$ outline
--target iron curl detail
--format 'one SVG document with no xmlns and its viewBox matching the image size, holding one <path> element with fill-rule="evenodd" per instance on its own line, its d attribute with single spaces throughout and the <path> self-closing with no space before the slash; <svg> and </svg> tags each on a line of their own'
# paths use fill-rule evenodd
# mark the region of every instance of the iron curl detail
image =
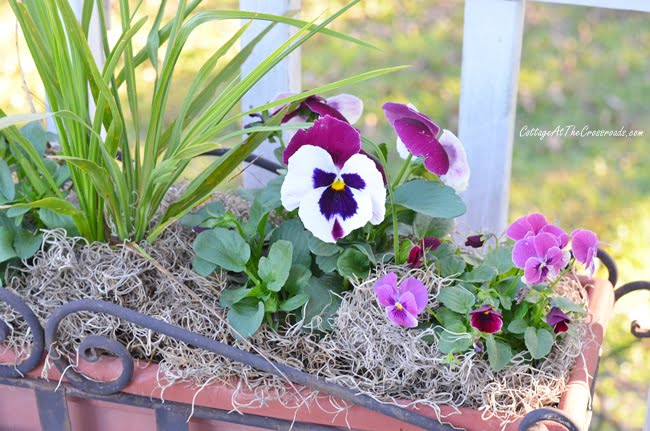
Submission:
<svg viewBox="0 0 650 431">
<path fill-rule="evenodd" d="M 541 408 L 532 411 L 525 415 L 519 424 L 518 431 L 526 431 L 533 430 L 535 425 L 544 422 L 553 422 L 561 425 L 569 431 L 582 431 L 582 429 L 576 425 L 574 421 L 567 416 L 564 412 L 553 408 Z"/>
<path fill-rule="evenodd" d="M 160 320 L 109 302 L 93 299 L 83 299 L 64 304 L 51 315 L 45 324 L 45 339 L 51 354 L 57 343 L 57 333 L 59 325 L 63 319 L 72 314 L 80 312 L 92 312 L 105 314 L 122 319 L 193 346 L 250 366 L 256 369 L 287 379 L 292 382 L 369 409 L 430 431 L 451 431 L 455 429 L 450 426 L 443 424 L 437 420 L 398 406 L 382 403 L 368 396 L 359 394 L 355 391 L 294 368 L 271 361 L 261 356 L 192 332 Z M 70 367 L 70 361 L 62 357 L 52 360 L 59 371 L 64 372 L 70 383 L 82 391 L 102 395 L 108 395 L 119 391 L 128 385 L 133 373 L 133 359 L 128 352 L 118 341 L 99 336 L 88 336 L 81 342 L 79 354 L 83 359 L 98 360 L 97 349 L 117 355 L 123 366 L 122 373 L 111 382 L 99 382 L 89 379 Z"/>
<path fill-rule="evenodd" d="M 37 367 L 42 359 L 44 348 L 44 340 L 43 329 L 38 318 L 29 306 L 16 294 L 5 288 L 0 288 L 0 301 L 5 303 L 19 314 L 25 321 L 30 329 L 33 339 L 32 349 L 29 356 L 18 364 L 0 364 L 0 377 L 22 377 Z M 0 341 L 5 341 L 10 334 L 11 330 L 9 325 L 4 321 L 0 320 Z"/>
<path fill-rule="evenodd" d="M 630 293 L 637 291 L 646 290 L 650 291 L 650 281 L 637 281 L 625 284 L 621 286 L 615 290 L 615 300 L 618 301 L 622 297 Z M 631 332 L 635 337 L 640 338 L 650 338 L 650 329 L 642 328 L 638 321 L 634 320 L 631 324 Z"/>
</svg>

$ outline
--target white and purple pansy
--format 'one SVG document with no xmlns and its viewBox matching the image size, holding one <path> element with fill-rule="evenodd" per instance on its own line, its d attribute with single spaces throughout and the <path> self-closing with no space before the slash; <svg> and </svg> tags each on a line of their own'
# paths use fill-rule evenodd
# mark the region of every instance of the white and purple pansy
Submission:
<svg viewBox="0 0 650 431">
<path fill-rule="evenodd" d="M 371 158 L 361 153 L 361 141 L 359 132 L 347 123 L 327 115 L 317 120 L 311 128 L 298 131 L 285 151 L 284 158 L 288 164 L 287 174 L 281 189 L 281 198 L 284 208 L 290 211 L 299 209 L 298 213 L 305 227 L 320 240 L 327 242 L 334 242 L 368 223 L 379 224 L 384 220 L 385 214 L 386 191 L 382 175 Z"/>
<path fill-rule="evenodd" d="M 384 112 L 386 117 L 397 133 L 397 151 L 404 160 L 410 155 L 423 158 L 423 163 L 427 170 L 439 176 L 442 182 L 460 192 L 466 190 L 469 182 L 470 171 L 465 150 L 459 139 L 451 131 L 445 130 L 438 139 L 441 128 L 428 117 L 420 112 L 411 104 L 406 105 L 398 103 L 388 102 L 383 105 Z"/>
</svg>

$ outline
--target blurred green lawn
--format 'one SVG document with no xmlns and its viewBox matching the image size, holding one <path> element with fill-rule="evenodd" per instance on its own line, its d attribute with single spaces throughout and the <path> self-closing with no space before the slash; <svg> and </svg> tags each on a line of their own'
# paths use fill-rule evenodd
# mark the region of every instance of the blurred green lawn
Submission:
<svg viewBox="0 0 650 431">
<path fill-rule="evenodd" d="M 534 4 L 528 4 L 520 78 L 511 191 L 511 219 L 532 211 L 541 211 L 569 230 L 582 226 L 596 231 L 619 263 L 621 282 L 650 279 L 650 59 L 650 15 L 589 8 Z M 381 104 L 388 100 L 411 102 L 445 128 L 457 131 L 464 2 L 457 0 L 366 0 L 337 22 L 334 27 L 382 46 L 383 51 L 374 51 L 320 36 L 303 48 L 303 88 L 307 88 L 375 68 L 405 64 L 413 65 L 411 69 L 350 88 L 346 91 L 360 96 L 367 106 L 359 127 L 376 139 L 394 141 L 381 112 Z M 626 310 L 650 326 L 650 295 L 640 294 L 624 299 L 617 307 L 619 314 L 609 328 L 597 389 L 593 430 L 640 429 L 644 419 L 646 395 L 650 381 L 650 343 L 636 341 L 629 333 L 629 319 Z M 15 42 L 15 23 L 7 6 L 0 4 L 0 53 L 5 63 L 0 67 L 0 106 L 11 112 L 23 112 L 29 108 L 20 87 Z M 173 114 L 190 80 L 209 52 L 236 28 L 237 23 L 206 26 L 191 38 L 181 62 L 168 112 Z M 519 137 L 521 127 L 550 129 L 571 124 L 598 129 L 637 129 L 646 132 L 642 138 L 549 138 Z M 343 4 L 342 0 L 303 0 L 303 18 L 314 18 Z M 37 111 L 42 109 L 42 90 L 22 44 L 24 77 L 36 98 Z M 236 7 L 236 0 L 205 2 L 214 7 Z M 139 72 L 139 79 L 153 80 L 152 69 L 144 66 Z M 142 8 L 149 12 L 157 2 L 148 0 Z M 143 107 L 149 93 L 142 91 Z M 147 37 L 144 31 L 139 43 Z M 197 161 L 196 168 L 206 162 Z"/>
</svg>

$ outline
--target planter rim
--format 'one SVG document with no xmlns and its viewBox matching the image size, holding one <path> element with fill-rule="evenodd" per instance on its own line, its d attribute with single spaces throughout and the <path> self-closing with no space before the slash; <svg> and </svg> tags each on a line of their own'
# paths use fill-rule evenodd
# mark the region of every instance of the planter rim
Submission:
<svg viewBox="0 0 650 431">
<path fill-rule="evenodd" d="M 165 389 L 163 394 L 158 385 L 159 364 L 135 359 L 132 379 L 122 392 L 190 404 L 244 413 L 339 427 L 362 431 L 371 431 L 383 429 L 399 429 L 405 431 L 414 431 L 422 429 L 355 404 L 344 412 L 337 415 L 335 405 L 343 403 L 326 394 L 319 394 L 308 403 L 297 408 L 286 407 L 279 401 L 270 401 L 261 407 L 240 407 L 236 410 L 233 402 L 234 388 L 212 383 L 199 391 L 187 383 L 177 383 Z M 614 306 L 614 290 L 610 282 L 600 279 L 580 278 L 581 283 L 586 287 L 589 298 L 589 315 L 587 320 L 594 338 L 587 342 L 570 375 L 565 393 L 561 397 L 559 408 L 578 425 L 587 428 L 590 420 L 589 410 L 593 377 L 596 372 L 606 327 Z M 460 429 L 472 429 L 482 421 L 482 430 L 516 430 L 521 418 L 502 428 L 500 419 L 495 418 L 483 419 L 483 414 L 476 409 L 456 408 L 443 404 L 438 411 L 429 407 L 408 408 L 416 412 Z M 81 362 L 76 370 L 86 376 L 99 381 L 110 381 L 121 374 L 122 362 L 116 357 L 105 357 L 95 363 Z M 0 355 L 0 364 L 16 363 L 16 356 L 13 351 L 7 350 Z M 53 366 L 48 372 L 48 380 L 59 381 L 62 374 Z M 40 379 L 44 365 L 44 357 L 39 366 L 26 375 Z M 237 398 L 238 403 L 252 402 L 254 398 L 249 394 L 240 394 Z M 298 391 L 303 394 L 313 393 L 312 389 L 303 387 Z M 549 423 L 549 430 L 559 430 L 565 428 Z"/>
</svg>

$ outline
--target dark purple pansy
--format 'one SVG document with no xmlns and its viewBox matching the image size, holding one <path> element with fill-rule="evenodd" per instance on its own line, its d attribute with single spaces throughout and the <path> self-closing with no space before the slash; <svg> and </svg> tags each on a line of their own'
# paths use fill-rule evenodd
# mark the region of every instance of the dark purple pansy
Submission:
<svg viewBox="0 0 650 431">
<path fill-rule="evenodd" d="M 571 235 L 572 239 L 572 251 L 574 256 L 577 261 L 582 263 L 590 274 L 593 275 L 595 268 L 595 264 L 594 259 L 596 258 L 598 247 L 598 240 L 597 236 L 594 232 L 587 230 L 579 229 L 573 231 Z"/>
<path fill-rule="evenodd" d="M 544 281 L 549 277 L 555 277 L 566 267 L 569 261 L 568 253 L 562 251 L 557 237 L 549 233 L 541 232 L 534 236 L 528 236 L 518 241 L 513 248 L 512 257 L 514 264 L 519 268 L 524 269 L 524 279 L 528 285 L 533 285 L 538 284 Z"/>
<path fill-rule="evenodd" d="M 426 308 L 428 301 L 428 293 L 426 288 L 419 280 L 412 278 L 405 279 L 398 288 L 397 285 L 397 275 L 394 273 L 388 273 L 375 284 L 374 288 L 379 304 L 386 308 L 386 313 L 389 320 L 396 325 L 407 327 L 416 327 L 418 324 L 417 316 Z"/>
<path fill-rule="evenodd" d="M 433 237 L 425 237 L 420 243 L 420 245 L 416 245 L 411 248 L 408 258 L 407 263 L 409 267 L 416 268 L 421 268 L 425 252 L 429 250 L 434 251 L 441 245 L 441 241 L 437 238 Z"/>
<path fill-rule="evenodd" d="M 395 130 L 400 140 L 409 152 L 414 156 L 423 158 L 424 166 L 431 172 L 439 176 L 444 175 L 449 171 L 450 165 L 450 159 L 445 149 L 439 141 L 437 137 L 440 131 L 440 127 L 433 123 L 430 118 L 420 113 L 416 110 L 404 104 L 388 102 L 383 105 L 383 109 L 386 117 Z"/>
<path fill-rule="evenodd" d="M 474 248 L 478 248 L 482 247 L 485 241 L 483 238 L 483 235 L 478 234 L 480 235 L 474 235 L 466 237 L 465 246 L 473 247 Z"/>
<path fill-rule="evenodd" d="M 502 314 L 497 310 L 492 307 L 492 305 L 486 304 L 479 308 L 470 312 L 471 320 L 471 326 L 480 331 L 486 333 L 496 333 L 500 331 L 503 325 Z"/>
<path fill-rule="evenodd" d="M 534 236 L 542 232 L 549 233 L 558 239 L 558 245 L 562 250 L 568 243 L 569 237 L 562 229 L 555 225 L 549 224 L 544 216 L 539 213 L 534 213 L 529 215 L 521 217 L 511 224 L 506 231 L 506 235 L 513 240 L 518 241 L 529 236 Z"/>
<path fill-rule="evenodd" d="M 562 333 L 568 331 L 569 328 L 568 325 L 571 321 L 569 317 L 558 307 L 552 307 L 546 319 L 548 325 L 554 328 L 554 333 Z"/>
</svg>

